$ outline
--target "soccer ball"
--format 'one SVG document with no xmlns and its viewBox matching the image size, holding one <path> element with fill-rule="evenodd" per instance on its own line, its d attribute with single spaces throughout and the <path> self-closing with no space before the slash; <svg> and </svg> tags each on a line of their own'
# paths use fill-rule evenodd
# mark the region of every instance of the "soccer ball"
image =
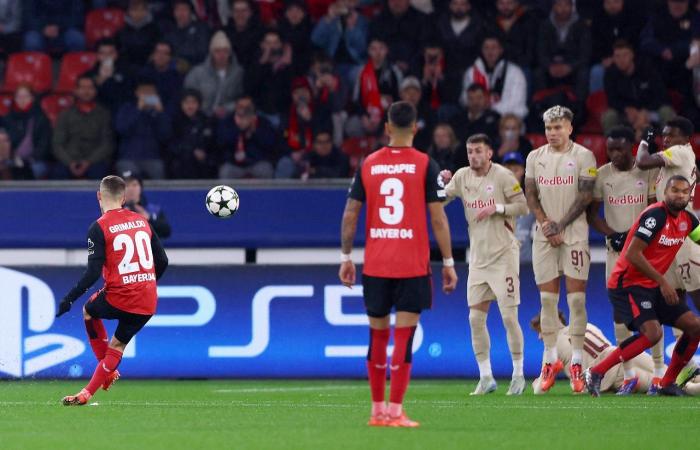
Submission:
<svg viewBox="0 0 700 450">
<path fill-rule="evenodd" d="M 225 185 L 219 185 L 211 189 L 206 196 L 206 207 L 210 214 L 218 218 L 230 218 L 239 209 L 239 197 L 236 191 L 230 187 Z"/>
</svg>

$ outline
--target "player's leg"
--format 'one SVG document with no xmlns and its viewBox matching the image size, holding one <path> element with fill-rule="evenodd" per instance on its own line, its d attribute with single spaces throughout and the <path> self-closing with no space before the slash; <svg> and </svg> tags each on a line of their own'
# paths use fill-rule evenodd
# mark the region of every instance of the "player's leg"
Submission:
<svg viewBox="0 0 700 450">
<path fill-rule="evenodd" d="M 624 378 L 617 393 L 619 395 L 627 395 L 634 391 L 638 382 L 634 369 L 631 363 L 626 361 L 622 363 L 623 367 Z M 632 333 L 624 324 L 614 320 L 614 329 L 616 344 L 619 348 L 620 343 L 630 337 Z M 615 251 L 608 247 L 606 257 L 606 267 L 605 282 L 610 279 L 611 272 L 620 256 L 620 253 Z"/>
<path fill-rule="evenodd" d="M 678 395 L 678 388 L 675 384 L 676 377 L 694 355 L 700 342 L 700 318 L 690 311 L 682 300 L 678 305 L 668 305 L 664 310 L 664 322 L 668 323 L 667 320 L 671 320 L 674 315 L 676 316 L 675 321 L 672 322 L 675 327 L 683 331 L 683 335 L 678 340 L 672 353 L 672 357 L 667 370 L 661 381 L 661 394 Z"/>
<path fill-rule="evenodd" d="M 98 301 L 103 301 L 104 291 L 101 290 L 91 296 L 90 298 L 83 307 L 84 323 L 91 347 L 98 361 L 104 358 L 108 345 L 108 336 L 102 320 L 97 314 L 99 314 L 98 310 L 93 310 L 93 315 L 88 312 L 87 306 L 94 302 L 98 297 L 102 297 Z"/>
<path fill-rule="evenodd" d="M 583 351 L 584 339 L 587 323 L 586 299 L 585 292 L 590 266 L 590 251 L 587 242 L 570 245 L 562 245 L 562 251 L 559 255 L 562 259 L 560 263 L 566 277 L 567 301 L 570 313 L 569 331 L 572 348 L 572 358 L 570 368 L 572 391 L 581 393 L 585 387 L 583 376 Z"/>
<path fill-rule="evenodd" d="M 486 325 L 488 312 L 491 302 L 491 300 L 469 305 L 469 319 L 472 347 L 478 365 L 480 378 L 476 388 L 470 395 L 481 395 L 496 391 L 497 385 L 492 373 L 490 358 L 490 336 Z M 472 294 L 474 299 L 487 297 L 490 290 L 486 284 L 481 284 L 475 287 L 470 287 L 468 297 L 469 299 Z M 477 291 L 482 293 L 477 297 Z"/>
<path fill-rule="evenodd" d="M 370 325 L 370 333 L 366 367 L 368 375 L 372 402 L 370 419 L 368 423 L 371 426 L 382 426 L 386 424 L 386 409 L 385 396 L 387 372 L 387 347 L 390 335 L 390 327 L 389 316 L 392 305 L 392 281 L 384 278 L 373 277 L 364 275 L 362 279 L 365 306 Z"/>
<path fill-rule="evenodd" d="M 627 362 L 631 365 L 635 372 L 637 380 L 636 391 L 641 393 L 648 392 L 652 385 L 654 376 L 654 362 L 652 357 L 645 352 L 641 352 L 638 356 Z"/>
</svg>

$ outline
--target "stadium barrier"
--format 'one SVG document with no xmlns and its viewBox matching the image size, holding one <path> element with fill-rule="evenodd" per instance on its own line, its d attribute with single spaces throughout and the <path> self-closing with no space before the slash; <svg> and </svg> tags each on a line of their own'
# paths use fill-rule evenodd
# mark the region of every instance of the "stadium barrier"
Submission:
<svg viewBox="0 0 700 450">
<path fill-rule="evenodd" d="M 337 266 L 241 265 L 225 266 L 171 267 L 159 284 L 159 306 L 157 314 L 128 346 L 120 369 L 127 378 L 310 378 L 364 378 L 366 347 L 368 335 L 359 285 L 350 290 L 338 283 Z M 0 267 L 0 284 L 4 292 L 0 299 L 0 378 L 84 378 L 92 373 L 96 360 L 87 342 L 81 312 L 82 299 L 65 315 L 55 320 L 56 305 L 82 273 L 79 267 Z M 424 314 L 414 340 L 414 376 L 419 378 L 478 377 L 478 369 L 471 350 L 465 296 L 467 266 L 460 263 L 457 267 L 460 278 L 456 293 L 448 296 L 440 291 L 440 267 L 435 265 L 433 310 Z M 520 316 L 525 339 L 525 374 L 531 378 L 539 372 L 543 344 L 528 326 L 530 319 L 539 312 L 539 299 L 531 268 L 523 265 Z M 613 340 L 611 309 L 603 284 L 604 265 L 595 263 L 591 268 L 588 295 L 589 321 L 600 327 Z M 492 306 L 488 321 L 491 332 L 491 354 L 494 375 L 509 378 L 512 369 L 504 331 L 496 307 Z M 667 354 L 671 347 L 671 333 L 666 334 Z M 108 333 L 114 332 L 115 323 L 106 322 Z M 560 305 L 566 311 L 566 301 L 562 298 Z"/>
</svg>

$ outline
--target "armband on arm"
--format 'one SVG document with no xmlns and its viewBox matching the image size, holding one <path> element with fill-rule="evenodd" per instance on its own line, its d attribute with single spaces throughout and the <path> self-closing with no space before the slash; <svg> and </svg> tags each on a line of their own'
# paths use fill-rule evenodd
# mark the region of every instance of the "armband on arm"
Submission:
<svg viewBox="0 0 700 450">
<path fill-rule="evenodd" d="M 695 229 L 690 232 L 688 236 L 690 239 L 696 243 L 700 244 L 700 225 L 698 225 Z"/>
</svg>

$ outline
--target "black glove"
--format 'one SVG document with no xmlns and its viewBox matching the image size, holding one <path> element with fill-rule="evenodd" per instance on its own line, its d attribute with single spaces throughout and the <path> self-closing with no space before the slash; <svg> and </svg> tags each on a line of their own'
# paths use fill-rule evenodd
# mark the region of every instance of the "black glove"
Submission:
<svg viewBox="0 0 700 450">
<path fill-rule="evenodd" d="M 59 317 L 64 314 L 68 312 L 71 308 L 72 304 L 73 303 L 65 299 L 60 302 L 58 307 L 58 311 L 55 317 Z"/>
<path fill-rule="evenodd" d="M 656 131 L 652 126 L 648 126 L 643 132 L 642 139 L 647 142 L 648 146 L 649 152 L 652 153 L 656 152 L 657 148 L 656 143 Z"/>
<path fill-rule="evenodd" d="M 624 246 L 627 236 L 627 232 L 615 232 L 606 236 L 609 243 L 611 249 L 617 252 L 621 252 Z"/>
</svg>

